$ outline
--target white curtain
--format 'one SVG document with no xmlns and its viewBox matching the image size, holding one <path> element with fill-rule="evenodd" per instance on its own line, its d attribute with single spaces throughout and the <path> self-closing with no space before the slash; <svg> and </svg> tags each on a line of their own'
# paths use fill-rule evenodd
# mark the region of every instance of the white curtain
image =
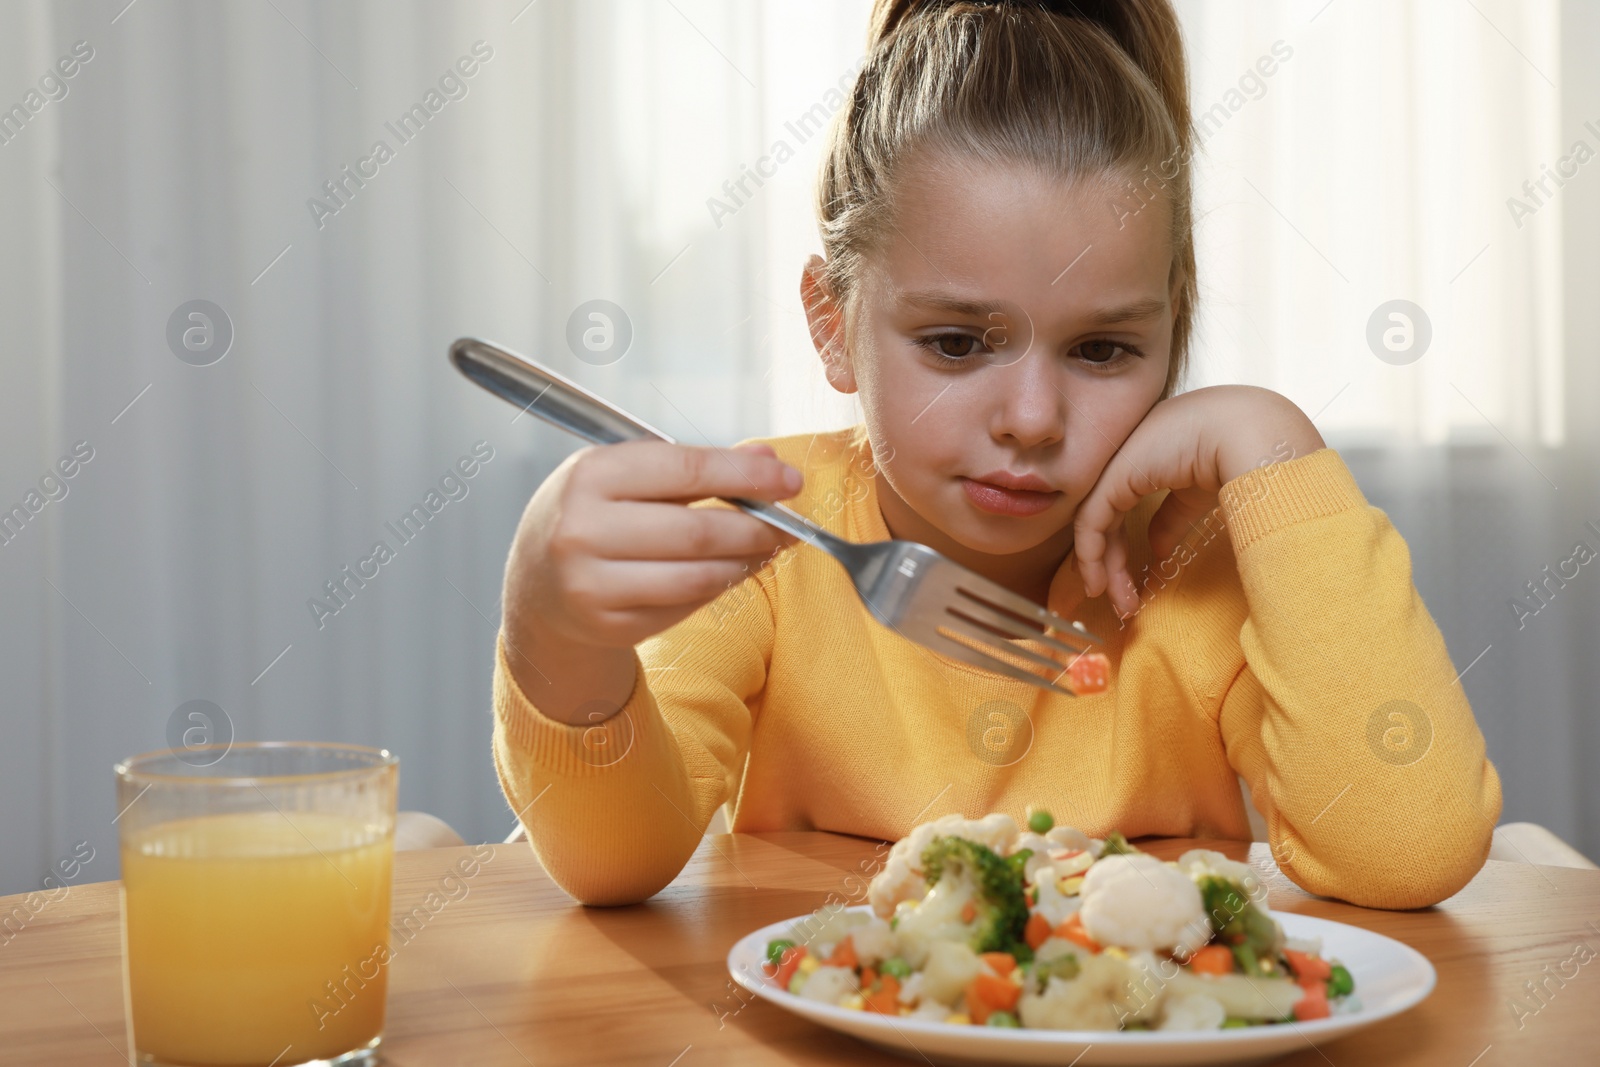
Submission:
<svg viewBox="0 0 1600 1067">
<path fill-rule="evenodd" d="M 1370 500 L 1387 511 L 1411 546 L 1415 580 L 1445 635 L 1505 783 L 1505 821 L 1540 821 L 1593 857 L 1600 854 L 1600 792 L 1586 783 L 1600 747 L 1593 694 L 1600 685 L 1594 622 L 1600 614 L 1600 566 L 1575 563 L 1579 540 L 1600 551 L 1600 432 L 1590 408 L 1600 377 L 1597 336 L 1600 86 L 1592 63 L 1600 32 L 1594 5 L 1543 0 L 1334 0 L 1279 5 L 1180 0 L 1193 62 L 1192 89 L 1204 140 L 1197 176 L 1202 313 L 1192 385 L 1239 380 L 1280 390 L 1300 404 L 1347 459 Z M 1395 320 L 1380 310 L 1398 299 L 1422 309 Z M 1402 351 L 1386 348 L 1381 331 L 1393 328 Z M 1415 346 L 1425 318 L 1432 336 L 1425 350 Z"/>
<path fill-rule="evenodd" d="M 402 757 L 401 805 L 438 813 L 470 839 L 500 838 L 512 823 L 489 763 L 489 685 L 503 555 L 526 497 L 576 443 L 465 383 L 444 361 L 447 343 L 465 333 L 494 338 L 552 364 L 685 441 L 723 443 L 768 431 L 773 334 L 795 328 L 790 298 L 773 303 L 763 189 L 729 218 L 707 207 L 773 144 L 768 118 L 836 80 L 848 50 L 824 47 L 833 24 L 859 53 L 866 8 L 854 3 L 814 18 L 810 4 L 675 0 L 319 4 L 303 0 L 218 4 L 189 0 L 62 6 L 35 0 L 7 5 L 0 40 L 0 90 L 27 115 L 0 147 L 0 510 L 42 500 L 0 547 L 0 673 L 6 738 L 0 758 L 0 894 L 30 889 L 81 840 L 97 850 L 82 878 L 117 875 L 111 764 L 121 756 L 167 745 L 169 726 L 191 700 L 215 704 L 239 738 L 337 739 L 388 746 Z M 219 306 L 232 324 L 231 349 L 208 366 L 180 360 L 167 340 L 169 317 L 195 299 Z M 618 305 L 631 327 L 631 344 L 617 360 L 569 347 L 568 317 L 592 299 Z M 442 508 L 408 541 L 390 529 L 433 489 Z M 93 452 L 48 498 L 37 487 L 82 440 Z M 348 580 L 382 539 L 395 556 L 361 587 Z M 480 441 L 494 454 L 469 480 L 450 474 Z M 52 73 L 80 40 L 91 56 L 66 79 Z M 793 77 L 804 49 L 820 50 L 815 79 Z M 778 179 L 803 186 L 810 164 L 789 161 Z"/>
<path fill-rule="evenodd" d="M 799 311 L 798 269 L 817 244 L 811 198 L 821 133 L 863 52 L 868 0 L 480 0 L 470 3 L 146 0 L 77 6 L 22 0 L 2 13 L 0 108 L 23 105 L 0 148 L 0 514 L 24 507 L 0 546 L 0 804 L 0 893 L 28 890 L 81 840 L 97 849 L 82 878 L 116 875 L 112 762 L 160 746 L 187 701 L 211 701 L 242 738 L 338 739 L 385 745 L 402 756 L 402 805 L 436 812 L 473 841 L 500 836 L 512 823 L 489 766 L 488 685 L 503 553 L 528 494 L 575 443 L 467 385 L 444 362 L 445 346 L 463 333 L 491 337 L 546 361 L 688 442 L 847 425 L 855 407 L 825 387 Z M 1281 37 L 1295 52 L 1207 141 L 1201 169 L 1204 317 L 1196 380 L 1250 380 L 1285 391 L 1318 419 L 1411 542 L 1418 580 L 1455 653 L 1466 683 L 1507 781 L 1507 818 L 1532 818 L 1600 854 L 1600 800 L 1582 777 L 1600 751 L 1592 708 L 1600 579 L 1587 567 L 1520 629 L 1507 603 L 1599 519 L 1594 440 L 1600 164 L 1586 165 L 1517 229 L 1504 203 L 1600 118 L 1593 54 L 1598 17 L 1583 4 L 1385 5 L 1356 0 L 1279 5 L 1184 0 L 1197 106 L 1210 107 Z M 1413 299 L 1432 317 L 1433 348 L 1416 363 L 1391 367 L 1366 349 L 1367 316 L 1389 298 Z M 223 309 L 234 337 L 218 362 L 168 343 L 169 318 L 196 299 Z M 621 307 L 633 337 L 614 361 L 568 345 L 569 317 L 594 299 Z M 432 490 L 442 503 L 420 534 L 403 541 L 388 529 Z M 382 538 L 395 556 L 361 587 L 344 579 Z M 480 441 L 494 452 L 470 479 L 445 480 Z M 67 78 L 51 74 L 80 40 L 94 53 Z M 427 119 L 404 139 L 389 129 L 420 103 Z M 82 441 L 93 459 L 62 467 Z"/>
<path fill-rule="evenodd" d="M 1284 391 L 1344 441 L 1372 444 L 1525 441 L 1554 448 L 1564 438 L 1561 315 L 1562 190 L 1552 182 L 1540 207 L 1520 187 L 1559 162 L 1572 138 L 1561 129 L 1559 10 L 1555 0 L 1411 0 L 1398 4 L 1351 0 L 1283 5 L 1197 0 L 1182 5 L 1192 54 L 1194 107 L 1202 139 L 1197 192 L 1205 315 L 1195 384 L 1243 380 Z M 1413 349 L 1378 359 L 1366 342 L 1367 323 L 1378 307 L 1399 298 L 1420 306 Z M 1511 196 L 1528 205 L 1526 214 L 1506 209 Z M 1424 315 L 1432 340 L 1421 348 Z"/>
</svg>

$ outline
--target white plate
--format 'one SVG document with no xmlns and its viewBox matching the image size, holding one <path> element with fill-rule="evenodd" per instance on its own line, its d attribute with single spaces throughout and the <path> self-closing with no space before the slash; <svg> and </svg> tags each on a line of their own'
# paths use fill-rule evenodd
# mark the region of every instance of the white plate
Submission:
<svg viewBox="0 0 1600 1067">
<path fill-rule="evenodd" d="M 1104 1064 L 1139 1065 L 1244 1064 L 1262 1062 L 1313 1045 L 1319 1046 L 1412 1008 L 1430 994 L 1437 980 L 1434 968 L 1422 954 L 1390 938 L 1339 922 L 1273 911 L 1288 937 L 1322 939 L 1323 955 L 1341 961 L 1352 973 L 1361 1010 L 1320 1020 L 1208 1032 L 1106 1032 L 1005 1029 L 947 1024 L 845 1009 L 805 999 L 776 987 L 762 972 L 767 942 L 788 935 L 806 915 L 769 925 L 744 937 L 731 949 L 726 962 L 736 983 L 783 1009 L 904 1056 L 955 1065 L 982 1063 L 1090 1067 Z M 847 910 L 869 913 L 865 905 Z"/>
</svg>

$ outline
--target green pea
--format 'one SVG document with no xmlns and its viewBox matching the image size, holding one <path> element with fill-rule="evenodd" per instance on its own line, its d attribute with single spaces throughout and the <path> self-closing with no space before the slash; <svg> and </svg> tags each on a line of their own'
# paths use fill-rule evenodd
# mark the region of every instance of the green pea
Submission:
<svg viewBox="0 0 1600 1067">
<path fill-rule="evenodd" d="M 1336 964 L 1331 967 L 1331 973 L 1328 982 L 1328 996 L 1335 997 L 1349 995 L 1353 990 L 1354 986 L 1353 975 L 1342 965 Z"/>
<path fill-rule="evenodd" d="M 878 969 L 880 974 L 891 976 L 903 981 L 908 978 L 912 972 L 910 965 L 903 959 L 899 957 L 890 957 L 880 962 Z"/>
<path fill-rule="evenodd" d="M 1028 828 L 1035 833 L 1042 835 L 1048 833 L 1054 826 L 1054 818 L 1047 810 L 1039 809 L 1032 812 L 1028 819 Z"/>
<path fill-rule="evenodd" d="M 1225 1019 L 1221 1027 L 1223 1029 L 1230 1029 L 1247 1028 L 1252 1025 L 1249 1021 L 1241 1018 L 1234 1017 L 1230 1017 Z"/>
<path fill-rule="evenodd" d="M 986 1021 L 986 1026 L 1005 1028 L 1020 1028 L 1020 1022 L 1014 1014 L 1004 1011 L 997 1011 L 990 1013 Z"/>
<path fill-rule="evenodd" d="M 795 941 L 788 939 L 774 939 L 768 943 L 766 950 L 766 959 L 775 966 L 780 964 L 783 953 L 789 949 L 795 947 Z"/>
</svg>

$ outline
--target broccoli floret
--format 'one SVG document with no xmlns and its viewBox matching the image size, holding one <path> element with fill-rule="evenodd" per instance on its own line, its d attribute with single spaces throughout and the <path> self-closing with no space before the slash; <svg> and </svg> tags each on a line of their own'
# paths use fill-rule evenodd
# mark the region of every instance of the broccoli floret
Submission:
<svg viewBox="0 0 1600 1067">
<path fill-rule="evenodd" d="M 922 865 L 930 889 L 944 880 L 968 880 L 974 889 L 971 898 L 976 910 L 968 943 L 975 952 L 1003 951 L 1012 953 L 1022 960 L 1033 956 L 1022 936 L 1029 916 L 1024 875 L 1026 862 L 1032 850 L 1023 849 L 1008 857 L 1002 857 L 983 845 L 959 837 L 943 836 L 934 838 L 923 852 Z"/>
<path fill-rule="evenodd" d="M 1228 879 L 1216 876 L 1206 876 L 1197 880 L 1206 912 L 1217 940 L 1232 950 L 1243 972 L 1258 977 L 1266 973 L 1260 961 L 1274 959 L 1277 952 L 1278 929 L 1272 919 L 1257 908 L 1237 884 Z"/>
</svg>

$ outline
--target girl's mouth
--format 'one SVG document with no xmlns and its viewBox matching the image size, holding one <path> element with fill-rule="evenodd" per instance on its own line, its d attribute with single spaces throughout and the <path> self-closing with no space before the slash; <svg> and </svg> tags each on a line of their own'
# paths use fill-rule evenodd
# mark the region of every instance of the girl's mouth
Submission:
<svg viewBox="0 0 1600 1067">
<path fill-rule="evenodd" d="M 1039 514 L 1051 507 L 1063 494 L 1059 491 L 1044 491 L 1008 488 L 988 482 L 960 477 L 961 484 L 972 504 L 980 510 L 993 514 L 1015 517 L 1027 517 Z"/>
</svg>

